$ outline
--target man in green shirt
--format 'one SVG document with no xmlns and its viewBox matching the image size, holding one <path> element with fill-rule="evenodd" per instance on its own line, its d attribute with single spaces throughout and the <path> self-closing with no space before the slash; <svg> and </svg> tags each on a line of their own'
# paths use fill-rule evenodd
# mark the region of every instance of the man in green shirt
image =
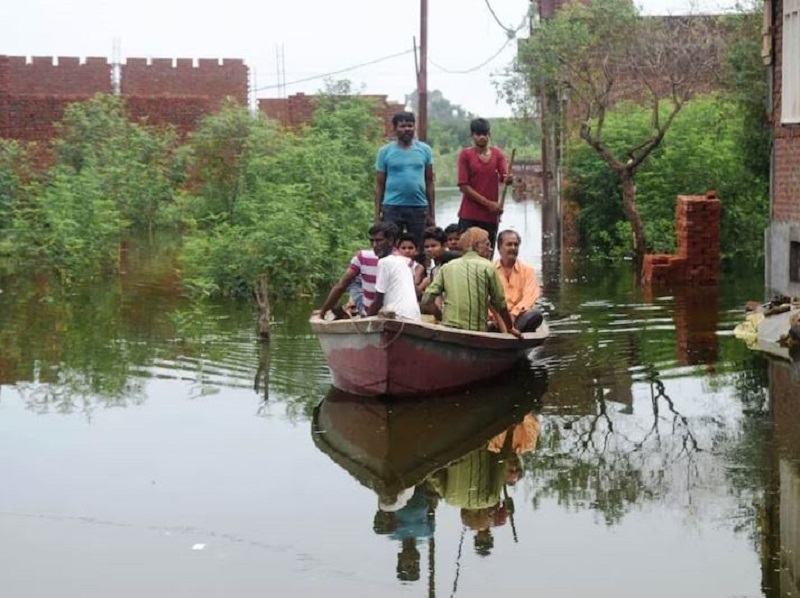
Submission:
<svg viewBox="0 0 800 598">
<path fill-rule="evenodd" d="M 480 255 L 489 245 L 489 237 L 485 230 L 473 226 L 463 234 L 460 241 L 464 255 L 441 266 L 430 285 L 426 289 L 420 302 L 426 311 L 432 312 L 445 325 L 464 330 L 487 332 L 487 323 L 490 303 L 511 333 L 518 337 L 521 333 L 513 326 L 506 304 L 503 288 L 493 263 Z M 435 296 L 444 295 L 443 308 L 440 313 L 434 301 Z"/>
</svg>

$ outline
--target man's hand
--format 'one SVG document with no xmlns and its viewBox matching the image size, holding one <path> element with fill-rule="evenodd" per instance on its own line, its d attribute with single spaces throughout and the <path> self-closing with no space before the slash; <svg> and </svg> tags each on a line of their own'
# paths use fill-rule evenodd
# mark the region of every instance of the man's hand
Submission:
<svg viewBox="0 0 800 598">
<path fill-rule="evenodd" d="M 506 175 L 504 182 L 507 185 L 512 185 L 514 182 L 514 176 L 510 173 Z"/>
<path fill-rule="evenodd" d="M 426 217 L 426 227 L 432 227 L 436 225 L 435 221 L 435 217 L 432 213 L 428 213 Z"/>
<path fill-rule="evenodd" d="M 504 209 L 500 207 L 498 203 L 494 202 L 491 202 L 486 206 L 489 212 L 496 215 L 502 215 Z"/>
<path fill-rule="evenodd" d="M 521 338 L 521 334 L 522 334 L 516 327 L 512 327 L 509 333 L 518 338 Z"/>
</svg>

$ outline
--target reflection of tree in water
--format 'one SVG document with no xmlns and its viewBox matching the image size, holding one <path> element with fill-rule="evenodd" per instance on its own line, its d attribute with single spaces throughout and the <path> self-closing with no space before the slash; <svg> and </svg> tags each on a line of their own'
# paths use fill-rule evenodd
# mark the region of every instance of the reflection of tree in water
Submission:
<svg viewBox="0 0 800 598">
<path fill-rule="evenodd" d="M 4 280 L 0 306 L 0 384 L 13 385 L 29 409 L 37 413 L 90 413 L 97 408 L 135 406 L 147 400 L 148 378 L 183 380 L 190 388 L 190 397 L 197 398 L 216 393 L 222 388 L 252 388 L 258 378 L 258 395 L 265 397 L 264 381 L 268 381 L 274 397 L 286 402 L 290 416 L 306 417 L 330 382 L 314 336 L 296 331 L 305 329 L 306 306 L 279 316 L 269 357 L 255 336 L 255 317 L 249 305 L 188 303 L 175 286 L 173 261 L 156 261 L 153 276 L 132 273 L 78 287 L 63 288 L 47 278 Z M 128 258 L 131 271 L 139 258 L 131 254 Z"/>
<path fill-rule="evenodd" d="M 771 462 L 775 455 L 774 431 L 769 411 L 769 378 L 765 358 L 752 352 L 738 363 L 738 369 L 729 376 L 737 399 L 741 406 L 741 418 L 735 434 L 719 434 L 714 440 L 714 451 L 722 455 L 728 465 L 725 471 L 730 490 L 737 499 L 736 512 L 728 514 L 736 531 L 746 533 L 751 538 L 754 548 L 759 548 L 765 523 L 765 507 L 768 494 L 773 491 L 775 480 L 771 479 Z"/>
<path fill-rule="evenodd" d="M 535 507 L 544 498 L 555 498 L 559 504 L 575 508 L 589 508 L 601 513 L 607 524 L 618 523 L 632 506 L 644 500 L 657 499 L 678 488 L 690 492 L 698 483 L 707 484 L 708 463 L 699 461 L 699 457 L 706 447 L 698 438 L 691 420 L 680 412 L 661 380 L 652 376 L 649 381 L 651 393 L 648 416 L 632 417 L 627 406 L 607 400 L 599 387 L 596 392 L 593 412 L 587 415 L 544 414 L 542 438 L 538 452 L 523 457 L 524 468 L 529 474 L 527 483 Z"/>
</svg>

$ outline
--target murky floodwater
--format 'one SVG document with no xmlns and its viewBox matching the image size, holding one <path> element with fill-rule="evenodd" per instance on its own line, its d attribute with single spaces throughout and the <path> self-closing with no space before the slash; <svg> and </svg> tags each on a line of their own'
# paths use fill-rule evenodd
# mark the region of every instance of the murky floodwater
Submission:
<svg viewBox="0 0 800 598">
<path fill-rule="evenodd" d="M 718 289 L 661 296 L 636 289 L 628 267 L 573 258 L 542 259 L 537 205 L 527 202 L 509 205 L 504 222 L 523 232 L 523 255 L 542 275 L 553 336 L 532 363 L 497 384 L 457 396 L 391 405 L 354 399 L 331 390 L 324 360 L 305 322 L 310 305 L 277 306 L 273 341 L 267 349 L 256 344 L 251 309 L 226 305 L 194 307 L 180 297 L 168 245 L 154 254 L 142 245 L 130 252 L 121 278 L 74 291 L 63 299 L 48 281 L 2 281 L 0 310 L 0 591 L 4 597 L 274 596 L 301 592 L 339 596 L 509 596 L 684 597 L 797 596 L 800 541 L 800 377 L 796 368 L 749 352 L 731 334 L 745 300 L 762 297 L 760 273 L 729 274 Z M 444 224 L 453 216 L 455 202 L 452 197 L 439 202 Z"/>
</svg>

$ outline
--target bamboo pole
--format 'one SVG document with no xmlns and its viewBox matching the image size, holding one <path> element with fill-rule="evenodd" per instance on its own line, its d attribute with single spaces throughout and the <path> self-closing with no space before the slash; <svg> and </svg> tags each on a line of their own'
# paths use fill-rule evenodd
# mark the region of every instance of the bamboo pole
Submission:
<svg viewBox="0 0 800 598">
<path fill-rule="evenodd" d="M 512 148 L 511 155 L 508 165 L 508 171 L 499 203 L 499 208 L 503 209 L 506 197 L 508 190 L 512 183 L 509 182 L 509 177 L 512 176 L 513 165 L 515 160 L 516 148 Z M 498 221 L 499 224 L 499 218 Z"/>
</svg>

